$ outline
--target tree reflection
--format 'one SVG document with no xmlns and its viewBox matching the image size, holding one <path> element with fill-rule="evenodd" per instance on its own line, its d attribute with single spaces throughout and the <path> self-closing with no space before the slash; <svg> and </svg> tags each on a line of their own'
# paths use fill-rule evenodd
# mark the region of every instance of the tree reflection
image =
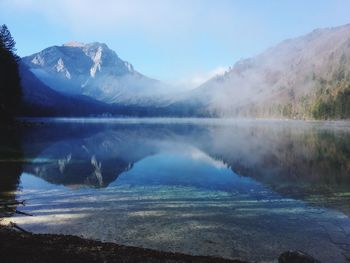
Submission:
<svg viewBox="0 0 350 263">
<path fill-rule="evenodd" d="M 15 193 L 18 187 L 20 178 L 22 171 L 22 165 L 23 155 L 19 136 L 17 132 L 10 128 L 3 126 L 0 130 L 0 202 L 15 203 L 16 197 Z M 0 208 L 0 219 L 4 213 L 6 215 L 12 214 L 11 210 L 2 205 Z"/>
<path fill-rule="evenodd" d="M 301 123 L 266 123 L 258 122 L 249 124 L 224 127 L 216 127 L 211 130 L 211 139 L 206 139 L 204 143 L 200 143 L 199 147 L 211 156 L 221 160 L 234 172 L 241 175 L 250 177 L 270 187 L 275 191 L 289 197 L 306 200 L 313 203 L 335 207 L 350 215 L 349 199 L 350 195 L 350 133 L 348 128 L 339 128 L 336 123 L 332 126 L 317 124 Z"/>
</svg>

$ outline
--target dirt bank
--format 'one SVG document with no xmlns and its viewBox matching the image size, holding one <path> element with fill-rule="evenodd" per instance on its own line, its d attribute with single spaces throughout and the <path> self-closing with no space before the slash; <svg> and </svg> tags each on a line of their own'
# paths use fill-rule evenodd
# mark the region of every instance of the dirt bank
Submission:
<svg viewBox="0 0 350 263">
<path fill-rule="evenodd" d="M 52 263 L 57 262 L 68 262 L 72 263 L 89 262 L 102 262 L 106 263 L 113 262 L 120 262 L 127 263 L 132 262 L 155 263 L 165 263 L 163 262 L 180 263 L 190 262 L 193 263 L 207 263 L 211 262 L 220 263 L 247 263 L 247 262 L 236 260 L 230 260 L 212 257 L 197 256 L 193 256 L 177 253 L 160 252 L 153 250 L 119 245 L 112 243 L 105 243 L 97 241 L 89 240 L 78 237 L 66 235 L 36 234 L 30 234 L 22 233 L 3 227 L 0 230 L 0 261 L 4 263 L 21 262 L 35 263 L 48 262 Z"/>
</svg>

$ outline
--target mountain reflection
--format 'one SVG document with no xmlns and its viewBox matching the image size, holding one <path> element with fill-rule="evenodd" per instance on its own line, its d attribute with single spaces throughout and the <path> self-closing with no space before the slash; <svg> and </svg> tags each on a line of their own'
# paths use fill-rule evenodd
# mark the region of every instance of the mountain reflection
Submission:
<svg viewBox="0 0 350 263">
<path fill-rule="evenodd" d="M 203 150 L 224 161 L 235 172 L 242 175 L 251 177 L 272 187 L 279 192 L 292 195 L 331 194 L 337 191 L 348 191 L 350 186 L 350 133 L 348 129 L 336 129 L 316 124 L 284 124 L 286 125 L 261 123 L 255 124 L 240 125 L 221 128 L 213 128 L 210 133 L 212 139 L 201 145 Z"/>
<path fill-rule="evenodd" d="M 29 132 L 25 132 L 23 136 L 23 147 L 25 150 L 26 156 L 33 161 L 25 165 L 24 171 L 35 175 L 53 184 L 60 184 L 68 186 L 79 186 L 106 187 L 118 177 L 123 172 L 131 169 L 134 163 L 148 156 L 161 151 L 162 145 L 176 136 L 188 134 L 186 127 L 173 127 L 169 127 L 142 125 L 133 125 L 103 126 L 74 124 L 70 125 L 56 124 L 43 127 L 38 127 L 32 128 Z"/>
<path fill-rule="evenodd" d="M 350 215 L 349 203 L 350 199 L 350 131 L 348 127 L 334 127 L 330 125 L 315 123 L 285 123 L 261 123 L 250 123 L 240 124 L 228 127 L 216 127 L 211 129 L 211 140 L 207 140 L 199 146 L 211 155 L 227 164 L 235 173 L 255 179 L 281 194 L 313 203 L 317 205 L 332 207 Z"/>
<path fill-rule="evenodd" d="M 217 124 L 198 125 L 194 123 L 180 124 L 107 124 L 103 125 L 91 124 L 47 124 L 41 127 L 34 127 L 23 134 L 23 149 L 25 157 L 30 160 L 23 168 L 25 172 L 33 174 L 53 184 L 60 184 L 71 187 L 81 186 L 104 187 L 117 180 L 119 175 L 133 168 L 133 165 L 150 156 L 166 152 L 175 148 L 190 147 L 229 168 L 234 172 L 242 176 L 250 177 L 270 187 L 278 193 L 302 199 L 312 199 L 316 196 L 331 197 L 346 196 L 350 189 L 350 133 L 348 127 L 336 128 L 330 125 L 318 123 L 286 122 L 255 122 L 243 121 L 223 125 Z M 12 171 L 18 174 L 20 167 Z M 11 165 L 7 164 L 5 168 L 10 169 Z M 340 209 L 348 211 L 347 207 Z M 226 187 L 225 191 L 231 190 Z"/>
</svg>

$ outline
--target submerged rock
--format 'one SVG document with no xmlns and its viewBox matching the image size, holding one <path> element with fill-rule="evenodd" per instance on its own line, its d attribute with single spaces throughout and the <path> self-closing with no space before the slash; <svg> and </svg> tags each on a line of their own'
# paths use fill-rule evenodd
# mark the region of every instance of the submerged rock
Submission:
<svg viewBox="0 0 350 263">
<path fill-rule="evenodd" d="M 306 253 L 299 251 L 285 251 L 287 252 L 283 252 L 279 257 L 278 262 L 281 263 L 322 263 L 311 256 L 306 254 Z"/>
</svg>

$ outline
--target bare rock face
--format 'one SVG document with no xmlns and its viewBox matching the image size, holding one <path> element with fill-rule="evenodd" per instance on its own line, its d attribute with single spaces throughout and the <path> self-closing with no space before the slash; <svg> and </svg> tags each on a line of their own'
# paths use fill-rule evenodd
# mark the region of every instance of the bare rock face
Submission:
<svg viewBox="0 0 350 263">
<path fill-rule="evenodd" d="M 322 263 L 311 256 L 304 253 L 305 252 L 297 251 L 287 251 L 283 253 L 282 253 L 279 258 L 278 261 L 280 263 Z"/>
</svg>

